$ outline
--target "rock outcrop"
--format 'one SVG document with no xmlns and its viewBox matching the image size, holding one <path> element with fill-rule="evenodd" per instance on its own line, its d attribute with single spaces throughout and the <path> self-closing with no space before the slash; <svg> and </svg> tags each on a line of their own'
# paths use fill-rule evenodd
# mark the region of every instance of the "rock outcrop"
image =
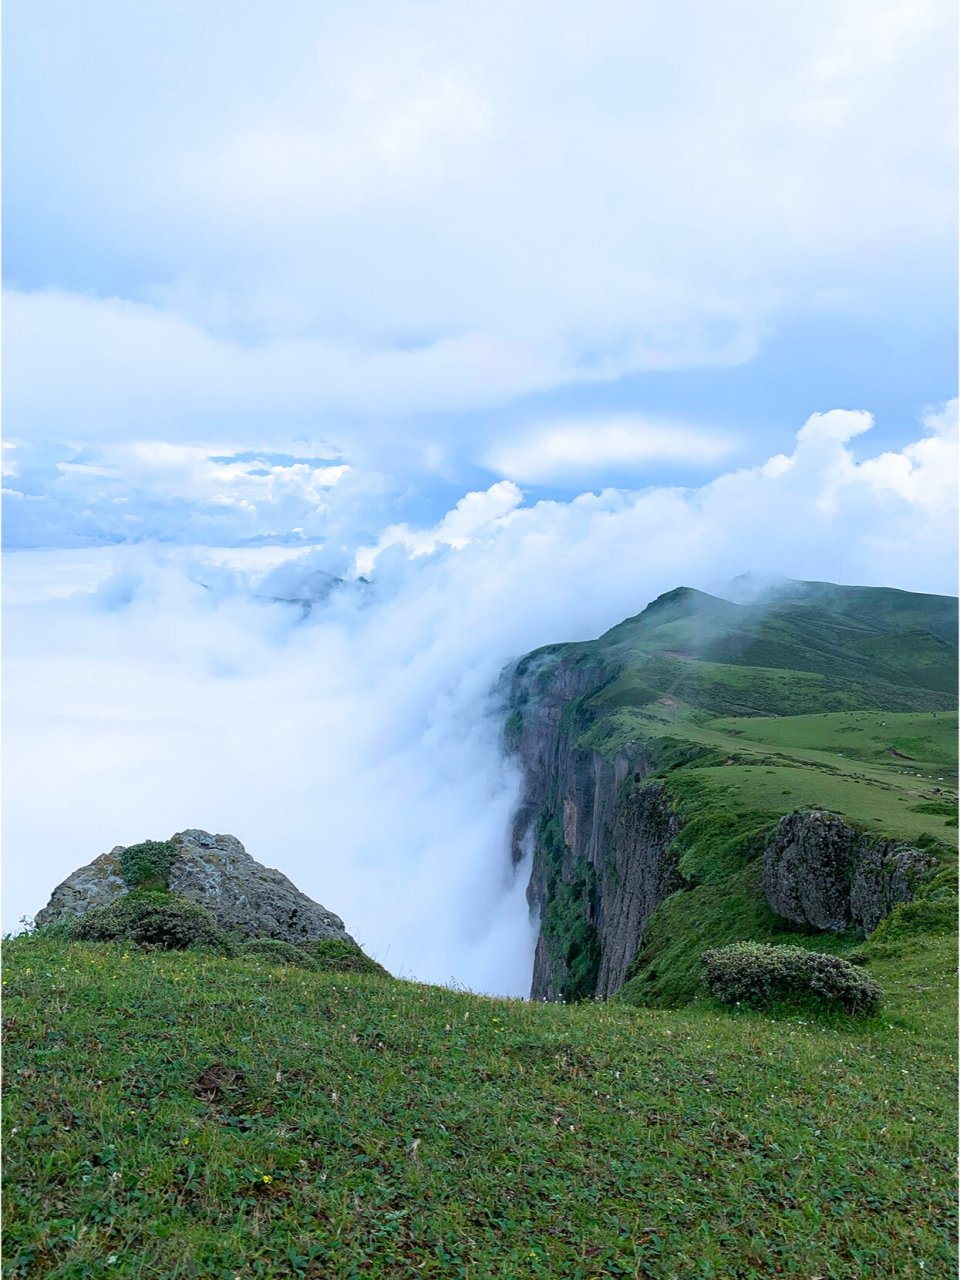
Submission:
<svg viewBox="0 0 960 1280">
<path fill-rule="evenodd" d="M 824 930 L 840 931 L 853 927 L 868 934 L 899 903 L 911 900 L 917 887 L 932 873 L 936 861 L 927 853 L 899 842 L 879 839 L 858 832 L 837 815 L 819 811 L 792 813 L 782 819 L 764 853 L 763 888 L 770 907 L 776 913 L 796 923 L 805 923 Z"/>
<path fill-rule="evenodd" d="M 615 674 L 596 662 L 575 659 L 555 661 L 549 652 L 524 659 L 512 674 L 509 697 L 513 711 L 507 726 L 507 745 L 524 772 L 524 790 L 513 827 L 513 855 L 516 862 L 533 851 L 527 899 L 541 917 L 530 997 L 538 1000 L 588 995 L 607 997 L 620 989 L 653 911 L 680 883 L 670 848 L 679 826 L 661 785 L 646 781 L 651 765 L 640 743 L 626 743 L 612 754 L 576 746 L 579 727 L 570 721 L 569 709 L 576 700 L 600 687 Z"/>
<path fill-rule="evenodd" d="M 236 838 L 190 828 L 171 837 L 176 853 L 169 875 L 168 889 L 210 910 L 220 928 L 248 937 L 265 937 L 295 943 L 331 938 L 355 944 L 340 918 L 302 893 L 286 876 L 257 862 Z M 121 873 L 120 857 L 126 846 L 118 846 L 73 873 L 55 889 L 47 906 L 37 914 L 36 922 L 40 927 L 109 903 L 130 890 Z"/>
</svg>

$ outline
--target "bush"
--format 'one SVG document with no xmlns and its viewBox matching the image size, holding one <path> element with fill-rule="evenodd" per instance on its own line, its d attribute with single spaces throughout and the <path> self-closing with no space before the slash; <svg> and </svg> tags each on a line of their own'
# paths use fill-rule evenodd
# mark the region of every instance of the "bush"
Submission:
<svg viewBox="0 0 960 1280">
<path fill-rule="evenodd" d="M 811 1000 L 839 1006 L 852 1015 L 876 1012 L 882 1001 L 882 989 L 864 970 L 836 956 L 795 947 L 743 942 L 705 952 L 702 958 L 706 973 L 706 984 L 712 995 L 725 1004 L 741 1003 L 755 1007 L 798 1000 Z"/>
<path fill-rule="evenodd" d="M 143 888 L 167 889 L 171 869 L 179 851 L 172 841 L 148 840 L 123 849 L 119 857 L 120 874 L 130 889 Z"/>
<path fill-rule="evenodd" d="M 243 943 L 240 949 L 241 956 L 253 956 L 271 961 L 277 964 L 292 964 L 311 969 L 317 968 L 313 958 L 300 946 L 282 940 L 266 937 L 257 937 Z"/>
<path fill-rule="evenodd" d="M 365 973 L 389 976 L 386 970 L 354 944 L 333 938 L 314 940 L 301 943 L 297 949 L 305 952 L 317 969 L 327 971 Z"/>
<path fill-rule="evenodd" d="M 103 906 L 89 909 L 72 924 L 71 935 L 77 941 L 110 941 L 117 940 L 150 944 L 166 950 L 181 950 L 200 945 L 219 946 L 225 938 L 208 909 L 179 896 L 157 890 L 134 890 Z"/>
</svg>

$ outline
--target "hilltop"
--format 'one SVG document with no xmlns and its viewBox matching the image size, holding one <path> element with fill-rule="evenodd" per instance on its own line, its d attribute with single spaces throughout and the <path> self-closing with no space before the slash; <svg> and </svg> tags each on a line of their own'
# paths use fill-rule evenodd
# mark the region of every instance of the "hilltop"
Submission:
<svg viewBox="0 0 960 1280">
<path fill-rule="evenodd" d="M 764 860 L 782 818 L 795 812 L 841 816 L 855 837 L 891 851 L 902 844 L 940 869 L 919 894 L 931 929 L 954 929 L 955 905 L 952 870 L 957 818 L 957 600 L 894 590 L 789 582 L 746 604 L 687 588 L 672 590 L 595 641 L 544 647 L 522 659 L 507 676 L 506 740 L 525 773 L 525 793 L 514 828 L 516 859 L 533 843 L 534 859 L 529 896 L 542 915 L 533 994 L 566 998 L 618 992 L 642 1004 L 679 1005 L 700 993 L 700 956 L 705 948 L 745 938 L 806 944 L 840 952 L 857 948 L 863 933 L 816 930 L 777 914 L 764 892 Z"/>
</svg>

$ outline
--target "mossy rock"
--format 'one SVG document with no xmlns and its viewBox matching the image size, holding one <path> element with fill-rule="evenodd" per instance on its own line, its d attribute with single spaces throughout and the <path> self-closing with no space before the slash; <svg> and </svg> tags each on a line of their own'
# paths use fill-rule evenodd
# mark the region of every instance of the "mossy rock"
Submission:
<svg viewBox="0 0 960 1280">
<path fill-rule="evenodd" d="M 119 853 L 119 873 L 130 889 L 153 888 L 166 890 L 169 886 L 170 873 L 178 855 L 177 846 L 171 841 L 147 840 L 125 848 Z"/>
</svg>

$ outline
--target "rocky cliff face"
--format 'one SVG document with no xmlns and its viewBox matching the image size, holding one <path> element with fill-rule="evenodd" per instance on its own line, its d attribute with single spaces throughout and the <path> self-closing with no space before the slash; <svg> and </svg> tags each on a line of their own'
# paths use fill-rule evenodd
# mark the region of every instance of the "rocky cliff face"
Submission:
<svg viewBox="0 0 960 1280">
<path fill-rule="evenodd" d="M 894 841 L 886 841 L 859 833 L 836 815 L 818 811 L 789 814 L 781 820 L 764 854 L 763 888 L 772 911 L 794 922 L 810 924 L 819 929 L 837 931 L 855 927 L 868 934 L 897 904 L 911 900 L 918 885 L 930 875 L 936 863 L 929 853 Z"/>
<path fill-rule="evenodd" d="M 658 904 L 680 884 L 669 850 L 679 826 L 660 784 L 645 782 L 651 766 L 640 743 L 628 743 L 612 755 L 576 746 L 579 727 L 569 713 L 574 702 L 615 675 L 601 663 L 575 658 L 553 661 L 549 654 L 534 654 L 517 665 L 510 684 L 511 715 L 507 728 L 507 744 L 524 771 L 525 787 L 513 828 L 513 851 L 516 862 L 532 849 L 533 861 L 527 897 L 541 918 L 531 991 L 532 998 L 549 999 L 612 995 L 623 984 L 647 922 Z"/>
<path fill-rule="evenodd" d="M 270 937 L 293 943 L 329 938 L 354 943 L 340 918 L 302 893 L 286 876 L 257 862 L 235 837 L 188 829 L 170 838 L 177 852 L 169 873 L 168 889 L 209 909 L 220 928 L 249 937 Z M 38 927 L 110 902 L 129 891 L 122 875 L 120 857 L 126 847 L 118 846 L 73 873 L 55 889 L 47 906 L 36 915 Z"/>
</svg>

